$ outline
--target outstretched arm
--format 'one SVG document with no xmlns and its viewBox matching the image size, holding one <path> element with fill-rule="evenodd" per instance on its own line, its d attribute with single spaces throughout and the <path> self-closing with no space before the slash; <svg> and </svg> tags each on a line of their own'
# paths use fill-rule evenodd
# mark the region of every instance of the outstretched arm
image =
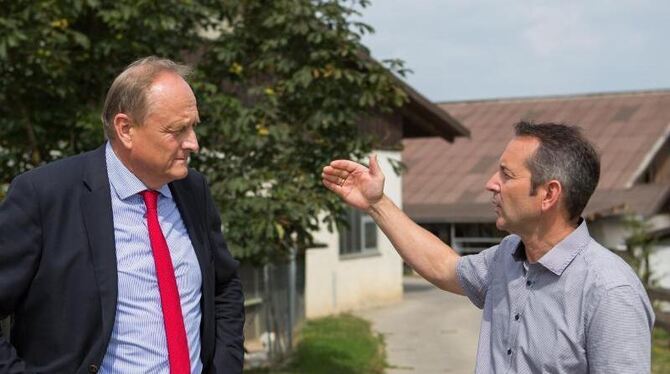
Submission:
<svg viewBox="0 0 670 374">
<path fill-rule="evenodd" d="M 322 178 L 322 183 L 349 205 L 353 207 L 368 213 L 387 236 L 403 259 L 408 264 L 423 277 L 440 288 L 454 293 L 463 294 L 463 290 L 457 278 L 456 267 L 459 256 L 455 251 L 429 232 L 415 223 L 403 212 L 383 193 L 384 177 L 377 160 L 376 155 L 371 155 L 369 168 L 355 162 L 347 160 L 335 160 L 323 169 Z"/>
</svg>

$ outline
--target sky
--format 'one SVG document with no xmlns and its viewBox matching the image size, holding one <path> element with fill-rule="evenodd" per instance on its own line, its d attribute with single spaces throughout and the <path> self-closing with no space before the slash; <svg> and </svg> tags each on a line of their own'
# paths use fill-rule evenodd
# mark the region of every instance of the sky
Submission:
<svg viewBox="0 0 670 374">
<path fill-rule="evenodd" d="M 664 0 L 534 0 L 373 0 L 369 7 L 362 9 L 362 21 L 375 28 L 375 34 L 363 36 L 363 42 L 371 51 L 373 57 L 380 59 L 400 58 L 413 73 L 404 78 L 410 85 L 431 100 L 437 102 L 497 98 L 541 96 L 660 89 L 670 89 L 670 1 Z"/>
</svg>

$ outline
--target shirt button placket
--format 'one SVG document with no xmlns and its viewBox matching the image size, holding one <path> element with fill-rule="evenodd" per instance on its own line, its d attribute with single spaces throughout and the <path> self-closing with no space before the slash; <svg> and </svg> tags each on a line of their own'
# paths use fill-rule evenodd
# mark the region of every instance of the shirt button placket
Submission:
<svg viewBox="0 0 670 374">
<path fill-rule="evenodd" d="M 530 270 L 526 275 L 526 280 L 525 284 L 527 289 L 530 289 L 533 283 L 530 279 Z M 509 359 L 508 364 L 511 363 L 512 355 L 513 351 L 511 347 L 509 347 L 506 352 L 507 355 Z M 518 333 L 519 325 L 517 324 L 513 324 L 512 331 L 514 331 L 513 336 L 514 334 L 515 338 Z M 516 312 L 513 317 L 515 322 L 520 320 L 520 312 Z M 529 296 L 526 292 L 525 299 Z M 526 301 L 524 300 L 521 305 L 524 305 Z M 516 341 L 516 339 L 513 340 Z"/>
</svg>

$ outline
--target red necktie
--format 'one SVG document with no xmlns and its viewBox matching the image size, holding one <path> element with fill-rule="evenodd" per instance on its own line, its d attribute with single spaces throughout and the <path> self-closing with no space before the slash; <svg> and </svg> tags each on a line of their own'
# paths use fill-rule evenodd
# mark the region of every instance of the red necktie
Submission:
<svg viewBox="0 0 670 374">
<path fill-rule="evenodd" d="M 153 254 L 160 295 L 167 343 L 170 370 L 170 374 L 181 374 L 190 373 L 190 358 L 180 301 L 173 265 L 167 244 L 159 224 L 157 210 L 157 191 L 145 190 L 140 193 L 144 199 L 147 210 L 147 219 L 149 235 Z"/>
</svg>

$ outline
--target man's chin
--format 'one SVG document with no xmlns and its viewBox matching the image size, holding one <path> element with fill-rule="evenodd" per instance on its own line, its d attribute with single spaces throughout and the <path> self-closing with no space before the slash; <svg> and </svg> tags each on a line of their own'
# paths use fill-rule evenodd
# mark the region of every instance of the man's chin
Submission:
<svg viewBox="0 0 670 374">
<path fill-rule="evenodd" d="M 501 231 L 507 231 L 505 224 L 501 217 L 498 217 L 495 223 L 497 229 Z"/>
<path fill-rule="evenodd" d="M 188 175 L 188 168 L 186 167 L 182 168 L 178 168 L 180 169 L 176 170 L 171 173 L 172 177 L 172 181 L 179 180 L 186 178 Z"/>
</svg>

